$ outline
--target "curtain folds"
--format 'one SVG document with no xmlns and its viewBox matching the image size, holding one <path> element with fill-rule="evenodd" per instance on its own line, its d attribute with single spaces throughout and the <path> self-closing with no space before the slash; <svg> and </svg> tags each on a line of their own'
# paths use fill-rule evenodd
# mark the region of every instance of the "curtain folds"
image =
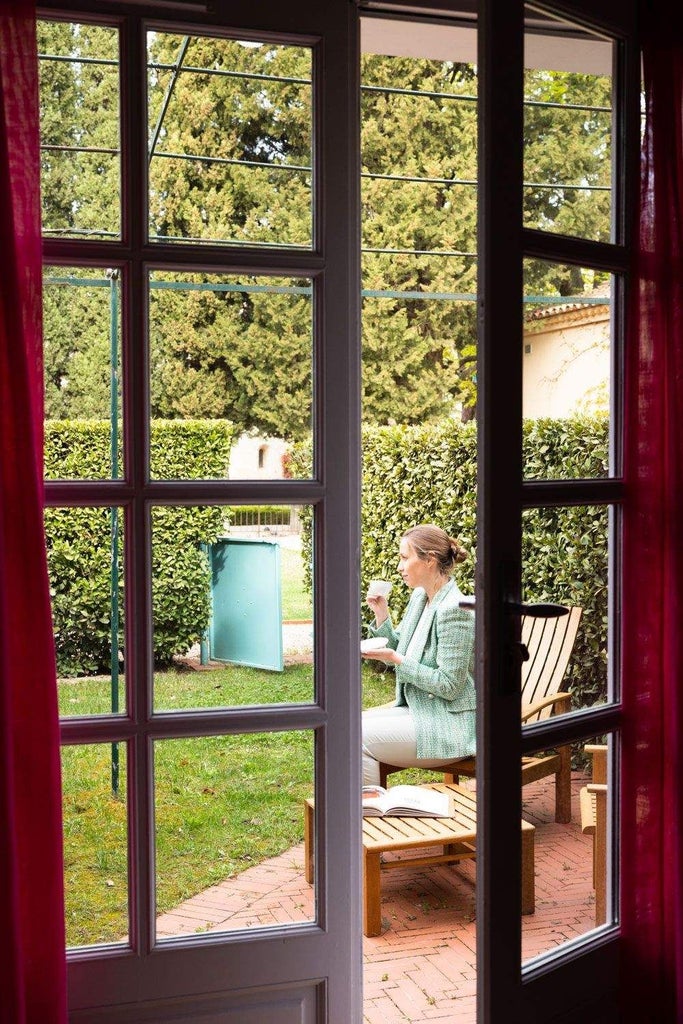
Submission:
<svg viewBox="0 0 683 1024">
<path fill-rule="evenodd" d="M 627 433 L 625 451 L 627 494 L 624 510 L 624 587 L 623 630 L 624 700 L 622 820 L 622 855 L 623 1019 L 662 1023 L 683 1020 L 683 15 L 668 5 L 643 3 L 642 10 L 646 119 L 642 161 L 640 234 L 626 372 Z"/>
<path fill-rule="evenodd" d="M 0 958 L 0 1023 L 10 1024 L 62 1024 L 66 1019 L 66 966 L 65 962 L 59 740 L 55 669 L 49 594 L 42 518 L 41 244 L 40 239 L 38 80 L 34 4 L 25 0 L 4 0 L 0 7 L 0 250 L 3 259 L 0 280 L 0 830 L 0 930 L 5 951 Z"/>
</svg>

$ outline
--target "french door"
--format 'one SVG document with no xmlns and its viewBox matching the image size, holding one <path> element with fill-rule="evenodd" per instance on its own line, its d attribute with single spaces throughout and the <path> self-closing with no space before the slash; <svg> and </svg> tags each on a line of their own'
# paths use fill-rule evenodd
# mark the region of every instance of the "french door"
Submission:
<svg viewBox="0 0 683 1024">
<path fill-rule="evenodd" d="M 93 527 L 92 574 L 100 557 L 112 560 L 112 618 L 111 692 L 81 711 L 77 688 L 63 705 L 62 740 L 66 797 L 79 771 L 112 764 L 104 826 L 119 837 L 115 856 L 95 837 L 89 854 L 111 873 L 103 885 L 121 893 L 115 926 L 108 931 L 72 902 L 69 989 L 73 1021 L 353 1021 L 361 1018 L 359 734 L 359 448 L 358 35 L 356 13 L 348 3 L 98 3 L 46 6 L 39 15 L 44 104 L 57 104 L 43 120 L 46 347 L 55 354 L 63 332 L 82 340 L 85 322 L 111 341 L 110 406 L 99 409 L 111 453 L 102 461 L 51 465 L 46 498 L 54 530 L 86 519 Z M 306 517 L 312 534 L 313 664 L 298 694 L 274 696 L 266 680 L 251 695 L 217 693 L 181 700 L 156 667 L 170 604 L 189 600 L 188 573 L 200 572 L 201 542 L 214 541 L 245 507 L 289 509 Z M 285 816 L 304 840 L 304 799 L 314 800 L 315 868 L 310 903 L 291 907 L 291 925 L 275 924 L 249 914 L 246 894 L 218 927 L 211 911 L 182 921 L 162 913 L 183 870 L 211 878 L 212 864 L 235 854 L 228 824 L 239 820 L 247 863 Z M 255 375 L 272 376 L 260 415 L 284 409 L 270 434 L 296 432 L 308 455 L 290 472 L 233 479 L 190 443 L 180 458 L 168 458 L 189 420 L 212 420 L 219 449 L 227 387 L 253 420 Z M 185 842 L 197 825 L 193 807 L 204 802 L 204 818 L 219 801 L 218 833 L 207 850 Z M 99 813 L 85 789 L 65 816 L 68 838 L 84 836 L 85 820 Z M 224 214 L 220 195 L 229 180 L 247 203 Z M 55 402 L 74 391 L 78 371 L 55 376 Z M 244 106 L 261 122 L 256 138 L 241 137 Z M 75 894 L 80 871 L 68 855 L 67 909 Z M 298 797 L 269 819 L 272 799 L 291 788 Z M 275 357 L 294 342 L 298 348 L 282 373 Z M 159 422 L 176 419 L 176 432 L 159 444 Z M 188 191 L 183 213 L 172 210 L 181 180 Z M 56 609 L 66 579 L 52 566 Z M 269 757 L 253 760 L 253 737 Z M 60 213 L 53 192 L 69 188 Z M 183 531 L 191 538 L 187 547 L 172 548 Z M 209 376 L 198 346 L 214 360 Z M 186 411 L 161 407 L 183 398 Z M 202 541 L 200 523 L 214 523 Z"/>
<path fill-rule="evenodd" d="M 75 148 L 85 160 L 113 161 L 106 193 L 83 190 L 45 222 L 46 287 L 109 288 L 114 344 L 111 403 L 109 464 L 77 473 L 64 467 L 46 483 L 48 510 L 71 518 L 100 511 L 121 545 L 112 561 L 123 572 L 121 639 L 112 640 L 112 679 L 120 642 L 125 660 L 118 700 L 75 715 L 66 710 L 62 724 L 65 772 L 106 750 L 123 810 L 120 845 L 125 861 L 125 923 L 115 941 L 75 943 L 68 960 L 73 1021 L 349 1022 L 362 1020 L 359 817 L 360 688 L 358 650 L 360 461 L 359 84 L 359 11 L 346 0 L 258 4 L 73 0 L 69 6 L 47 3 L 40 16 L 90 47 L 77 62 L 55 42 L 53 65 L 112 68 L 118 118 L 113 137 L 88 146 L 82 126 L 70 138 L 45 140 L 57 176 L 59 154 Z M 617 949 L 619 680 L 618 636 L 623 334 L 638 135 L 638 82 L 631 4 L 526 5 L 482 0 L 480 5 L 441 3 L 439 12 L 478 34 L 479 117 L 478 452 L 477 636 L 478 664 L 478 1024 L 532 1020 L 613 1020 Z M 169 591 L 162 538 L 220 511 L 219 529 L 242 506 L 297 508 L 311 522 L 314 658 L 307 692 L 274 703 L 267 694 L 181 705 L 156 672 L 155 657 Z M 226 763 L 221 792 L 228 817 L 237 808 L 236 791 L 249 776 L 244 742 L 257 735 L 272 744 L 273 764 L 252 773 L 265 792 L 289 782 L 290 751 L 301 746 L 310 767 L 306 795 L 315 801 L 315 867 L 312 903 L 288 926 L 236 919 L 226 927 L 160 925 L 161 898 L 181 865 L 178 855 L 189 818 L 175 823 L 159 793 L 181 798 L 183 772 L 213 749 Z M 608 737 L 611 811 L 608 916 L 602 927 L 549 956 L 525 957 L 521 941 L 520 756 L 550 747 Z M 594 475 L 534 470 L 523 447 L 525 375 L 524 304 L 550 266 L 563 278 L 580 269 L 585 280 L 608 285 L 609 459 Z M 154 433 L 171 398 L 198 418 L 219 418 L 220 388 L 186 387 L 197 367 L 189 356 L 174 376 L 177 351 L 190 352 L 193 332 L 218 345 L 217 304 L 236 346 L 244 344 L 255 373 L 287 338 L 277 336 L 278 303 L 288 303 L 288 323 L 297 322 L 304 382 L 288 407 L 311 454 L 286 479 L 227 479 L 186 455 L 170 464 Z M 594 707 L 520 729 L 518 604 L 533 598 L 529 521 L 538 514 L 570 517 L 578 509 L 588 535 L 596 522 L 606 551 L 600 588 L 608 624 L 595 642 L 608 657 Z M 563 233 L 526 206 L 534 171 L 525 167 L 524 66 L 540 67 L 539 41 L 589 54 L 588 73 L 609 79 L 610 182 L 555 182 L 554 211 L 574 188 L 585 200 L 580 229 Z M 214 217 L 221 182 L 205 170 L 238 166 L 246 175 L 266 175 L 261 192 L 286 195 L 284 224 L 266 207 L 237 211 L 227 231 Z M 232 125 L 244 103 L 259 109 L 263 131 L 237 154 L 209 137 L 213 111 L 210 84 L 222 77 L 253 85 L 233 95 L 221 115 Z M 181 214 L 171 210 L 173 168 L 193 160 L 193 183 Z M 430 18 L 435 4 L 361 4 L 361 13 Z M 298 118 L 298 150 L 284 157 L 272 112 Z M 609 230 L 594 236 L 590 196 L 609 194 Z M 180 98 L 200 97 L 197 125 L 178 127 Z M 246 817 L 243 830 L 256 842 L 268 825 Z M 215 798 L 214 778 L 207 776 L 196 800 Z M 292 385 L 292 372 L 272 394 L 274 407 Z M 269 93 L 270 87 L 290 90 L 285 102 Z M 95 137 L 105 114 L 87 126 Z M 247 372 L 239 394 L 252 393 Z"/>
<path fill-rule="evenodd" d="M 624 319 L 638 171 L 638 60 L 634 42 L 633 5 L 531 4 L 482 1 L 479 10 L 480 131 L 479 282 L 479 468 L 477 624 L 480 694 L 478 789 L 482 854 L 478 867 L 478 1021 L 615 1020 L 618 908 L 619 658 L 620 527 Z M 519 841 L 515 841 L 523 806 L 519 772 L 520 757 L 570 742 L 575 753 L 595 741 L 608 747 L 607 910 L 602 920 L 575 943 L 530 953 L 521 945 Z M 583 458 L 544 468 L 523 429 L 529 402 L 545 389 L 551 418 L 563 399 L 557 385 L 561 374 L 547 369 L 531 381 L 542 336 L 533 329 L 545 317 L 535 282 L 546 273 L 580 273 L 595 302 L 608 302 L 610 327 L 603 341 L 604 370 L 584 369 L 586 388 L 597 372 L 605 385 L 605 457 L 595 463 Z M 519 603 L 534 597 L 534 564 L 539 555 L 534 524 L 546 523 L 543 543 L 557 552 L 557 590 L 543 596 L 585 606 L 581 629 L 594 631 L 604 655 L 604 666 L 591 697 L 582 709 L 520 728 L 519 719 Z M 570 115 L 545 142 L 556 154 L 558 175 L 540 185 L 532 154 L 537 106 L 522 103 L 529 68 L 573 69 L 572 87 L 587 73 L 609 84 L 604 111 L 610 172 L 607 178 L 563 178 L 560 169 L 574 139 Z M 597 543 L 603 547 L 599 570 L 580 584 L 582 556 Z M 595 212 L 564 227 L 559 207 L 583 203 Z M 555 193 L 550 205 L 535 202 L 544 187 Z M 558 292 L 555 311 L 571 308 Z M 597 113 L 583 110 L 582 126 Z M 585 457 L 594 452 L 594 441 L 586 441 Z M 585 358 L 576 348 L 567 361 Z"/>
</svg>

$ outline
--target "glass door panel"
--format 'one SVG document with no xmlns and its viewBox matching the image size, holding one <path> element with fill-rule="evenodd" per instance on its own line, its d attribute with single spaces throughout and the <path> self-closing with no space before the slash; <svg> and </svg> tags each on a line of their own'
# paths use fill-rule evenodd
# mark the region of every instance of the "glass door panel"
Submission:
<svg viewBox="0 0 683 1024">
<path fill-rule="evenodd" d="M 131 949 L 103 964 L 97 949 L 69 959 L 71 1012 L 90 1015 L 95 1001 L 116 1019 L 129 1019 L 132 990 L 143 1016 L 272 1018 L 272 1014 L 351 1020 L 358 1016 L 361 990 L 353 941 L 360 933 L 359 777 L 358 534 L 359 473 L 359 265 L 356 25 L 347 5 L 232 4 L 230 14 L 196 5 L 178 22 L 173 3 L 152 20 L 113 0 L 109 27 L 95 3 L 71 19 L 63 7 L 41 25 L 47 385 L 50 413 L 47 500 L 62 528 L 90 535 L 92 558 L 77 574 L 82 589 L 96 583 L 99 560 L 119 574 L 73 624 L 66 605 L 59 625 L 84 644 L 109 629 L 111 662 L 124 655 L 126 694 L 114 708 L 102 686 L 89 704 L 85 685 L 61 685 L 66 773 L 81 771 L 69 751 L 102 749 L 111 799 L 97 791 L 101 830 L 109 823 L 118 845 L 89 886 L 103 884 L 118 916 L 106 930 L 95 920 L 73 936 L 77 946 L 113 941 Z M 206 549 L 229 531 L 243 530 L 240 543 L 276 547 L 280 569 L 274 626 L 282 638 L 297 631 L 297 649 L 282 669 L 250 669 L 230 687 L 201 666 L 201 649 L 210 620 L 212 575 Z M 161 927 L 156 919 L 223 884 L 234 874 L 238 914 Z M 274 905 L 242 914 L 247 871 L 281 858 L 290 875 L 273 883 Z M 54 422 L 74 416 L 104 423 L 79 460 L 64 455 Z M 55 594 L 68 577 L 70 549 L 52 550 Z M 78 793 L 69 807 L 76 835 L 89 805 Z M 113 626 L 114 595 L 122 598 L 125 553 L 125 613 Z M 309 876 L 303 857 L 305 832 L 316 863 Z M 122 535 L 112 556 L 112 510 Z M 197 646 L 198 670 L 184 664 Z M 312 821 L 305 800 L 316 801 Z"/>
<path fill-rule="evenodd" d="M 119 270 L 67 265 L 43 267 L 43 340 L 45 411 L 44 473 L 47 480 L 119 479 L 125 472 L 123 445 L 123 394 L 124 378 L 121 355 L 121 304 Z"/>
<path fill-rule="evenodd" d="M 524 444 L 524 479 L 566 479 L 607 477 L 613 470 L 610 464 L 611 438 L 610 430 L 613 405 L 614 329 L 614 290 L 611 276 L 588 268 L 527 259 L 524 265 L 523 390 Z"/>
<path fill-rule="evenodd" d="M 610 511 L 608 507 L 574 506 L 568 508 L 554 507 L 526 509 L 523 514 L 522 555 L 522 588 L 525 603 L 547 602 L 580 609 L 580 619 L 560 688 L 572 694 L 566 705 L 552 709 L 552 713 L 566 714 L 605 703 L 608 699 L 608 614 Z M 521 672 L 524 680 L 531 663 L 525 663 Z M 564 619 L 547 621 L 563 626 Z M 554 658 L 556 644 L 548 652 Z M 522 703 L 526 703 L 523 690 Z"/>
<path fill-rule="evenodd" d="M 222 242 L 276 246 L 312 246 L 313 182 L 312 49 L 246 38 L 234 39 L 153 31 L 147 37 L 148 77 L 150 238 L 160 241 Z"/>
<path fill-rule="evenodd" d="M 546 773 L 522 788 L 522 807 L 524 820 L 534 826 L 535 915 L 522 917 L 522 955 L 527 967 L 533 959 L 558 950 L 566 944 L 578 943 L 594 931 L 617 920 L 617 913 L 612 898 L 618 854 L 618 837 L 613 826 L 616 805 L 614 770 L 617 738 L 611 733 L 582 740 L 569 746 L 571 821 L 562 824 L 554 820 L 557 781 L 552 771 L 561 752 L 556 749 L 532 752 L 527 761 L 529 767 Z"/>
<path fill-rule="evenodd" d="M 125 581 L 123 540 L 125 520 L 124 511 L 118 508 L 96 507 L 61 508 L 52 507 L 45 510 L 44 518 L 57 668 L 60 717 L 64 718 L 111 714 L 125 714 L 127 705 L 125 685 L 125 622 L 124 603 Z"/>
<path fill-rule="evenodd" d="M 478 1010 L 478 1024 L 496 1024 L 508 1019 L 543 1021 L 596 1014 L 605 991 L 595 980 L 608 946 L 591 942 L 596 920 L 591 906 L 592 858 L 562 853 L 570 837 L 586 842 L 578 833 L 580 791 L 590 783 L 579 776 L 586 750 L 619 735 L 620 504 L 624 491 L 620 477 L 624 278 L 631 259 L 624 201 L 634 195 L 637 146 L 636 84 L 625 76 L 637 68 L 631 4 L 605 29 L 582 2 L 568 5 L 562 17 L 536 4 L 482 2 L 479 46 L 481 170 L 480 263 L 478 553 L 477 620 L 483 706 L 480 712 L 477 789 L 485 798 L 479 813 L 484 857 L 479 864 L 478 925 Z M 517 732 L 521 682 L 534 671 L 530 630 L 544 627 L 527 625 L 535 602 L 584 608 L 559 692 Z M 521 817 L 535 825 L 536 883 L 534 914 L 520 913 L 528 902 L 528 871 L 523 874 L 524 857 L 510 846 Z M 558 896 L 570 901 L 571 876 L 582 890 L 583 911 L 566 914 Z M 609 859 L 608 888 L 618 872 L 614 824 L 608 824 Z M 558 755 L 559 786 L 541 770 Z M 563 953 L 572 941 L 582 943 L 581 959 Z M 521 793 L 516 785 L 520 738 L 523 757 Z M 608 930 L 616 917 L 613 906 L 604 917 Z M 557 925 L 541 939 L 544 922 Z M 546 863 L 554 833 L 559 841 Z M 606 939 L 612 953 L 616 936 Z M 619 783 L 613 771 L 612 794 Z"/>
<path fill-rule="evenodd" d="M 125 743 L 64 745 L 62 755 L 66 934 L 69 948 L 101 944 L 129 944 L 129 903 L 127 749 Z"/>
<path fill-rule="evenodd" d="M 527 17 L 524 44 L 524 222 L 526 227 L 597 241 L 611 241 L 614 134 L 612 105 L 614 42 L 606 37 L 559 17 L 543 14 L 530 6 L 526 10 Z"/>
<path fill-rule="evenodd" d="M 313 357 L 313 289 L 310 279 L 240 275 L 193 274 L 156 270 L 149 276 L 150 357 L 150 390 L 152 425 L 151 473 L 161 479 L 223 479 L 233 477 L 233 451 L 238 445 L 236 464 L 238 477 L 245 478 L 244 459 L 255 446 L 258 452 L 251 479 L 280 479 L 296 475 L 292 449 L 295 442 L 312 447 Z M 210 431 L 214 431 L 210 466 L 188 452 L 184 457 L 161 435 L 175 430 L 180 440 Z"/>
<path fill-rule="evenodd" d="M 119 32 L 116 27 L 77 21 L 39 20 L 37 29 L 39 58 L 41 113 L 41 183 L 43 234 L 54 238 L 119 239 L 121 232 L 121 210 Z"/>
<path fill-rule="evenodd" d="M 313 618 L 312 507 L 279 505 L 156 507 L 152 509 L 153 608 L 155 673 L 154 682 L 156 711 L 178 711 L 203 708 L 312 703 L 314 699 L 314 623 Z"/>
<path fill-rule="evenodd" d="M 158 940 L 179 936 L 278 927 L 315 920 L 314 891 L 304 877 L 304 802 L 313 792 L 313 737 L 306 732 L 275 732 L 156 741 L 154 754 L 156 803 L 156 932 Z"/>
</svg>

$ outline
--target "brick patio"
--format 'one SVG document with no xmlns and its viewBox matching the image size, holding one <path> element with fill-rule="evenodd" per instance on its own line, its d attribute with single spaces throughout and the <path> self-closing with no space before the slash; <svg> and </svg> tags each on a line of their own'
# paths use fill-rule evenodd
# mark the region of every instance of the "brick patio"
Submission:
<svg viewBox="0 0 683 1024">
<path fill-rule="evenodd" d="M 397 870 L 383 874 L 382 893 L 383 932 L 379 937 L 364 938 L 364 1021 L 368 1024 L 401 1024 L 424 1021 L 447 1021 L 451 1024 L 474 1024 L 476 976 L 475 957 L 475 866 L 470 860 L 458 866 Z M 592 859 L 591 840 L 579 831 L 578 790 L 587 780 L 576 772 L 572 781 L 573 822 L 567 826 L 554 823 L 553 781 L 547 779 L 524 788 L 524 816 L 536 826 L 536 912 L 523 918 L 523 957 L 533 957 L 593 928 L 594 902 L 591 879 Z M 274 858 L 206 890 L 158 919 L 158 936 L 165 936 L 311 920 L 313 915 L 312 891 L 303 878 L 303 843 Z"/>
</svg>

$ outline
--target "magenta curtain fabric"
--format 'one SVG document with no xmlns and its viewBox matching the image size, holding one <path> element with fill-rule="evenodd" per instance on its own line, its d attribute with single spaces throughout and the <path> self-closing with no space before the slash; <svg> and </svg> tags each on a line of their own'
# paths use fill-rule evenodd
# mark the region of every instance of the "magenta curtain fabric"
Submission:
<svg viewBox="0 0 683 1024">
<path fill-rule="evenodd" d="M 59 740 L 55 669 L 42 514 L 41 246 L 40 239 L 38 88 L 34 4 L 23 0 L 4 0 L 0 5 L 0 414 L 0 931 L 4 949 L 0 959 L 0 1021 L 4 1024 L 60 1024 L 66 1020 L 66 967 L 65 962 Z"/>
<path fill-rule="evenodd" d="M 623 622 L 624 698 L 622 825 L 622 911 L 624 1020 L 664 1023 L 683 1020 L 683 15 L 667 3 L 642 4 L 643 50 L 646 99 L 646 127 L 643 147 L 639 245 L 635 298 L 627 358 L 627 394 L 626 479 Z"/>
</svg>

